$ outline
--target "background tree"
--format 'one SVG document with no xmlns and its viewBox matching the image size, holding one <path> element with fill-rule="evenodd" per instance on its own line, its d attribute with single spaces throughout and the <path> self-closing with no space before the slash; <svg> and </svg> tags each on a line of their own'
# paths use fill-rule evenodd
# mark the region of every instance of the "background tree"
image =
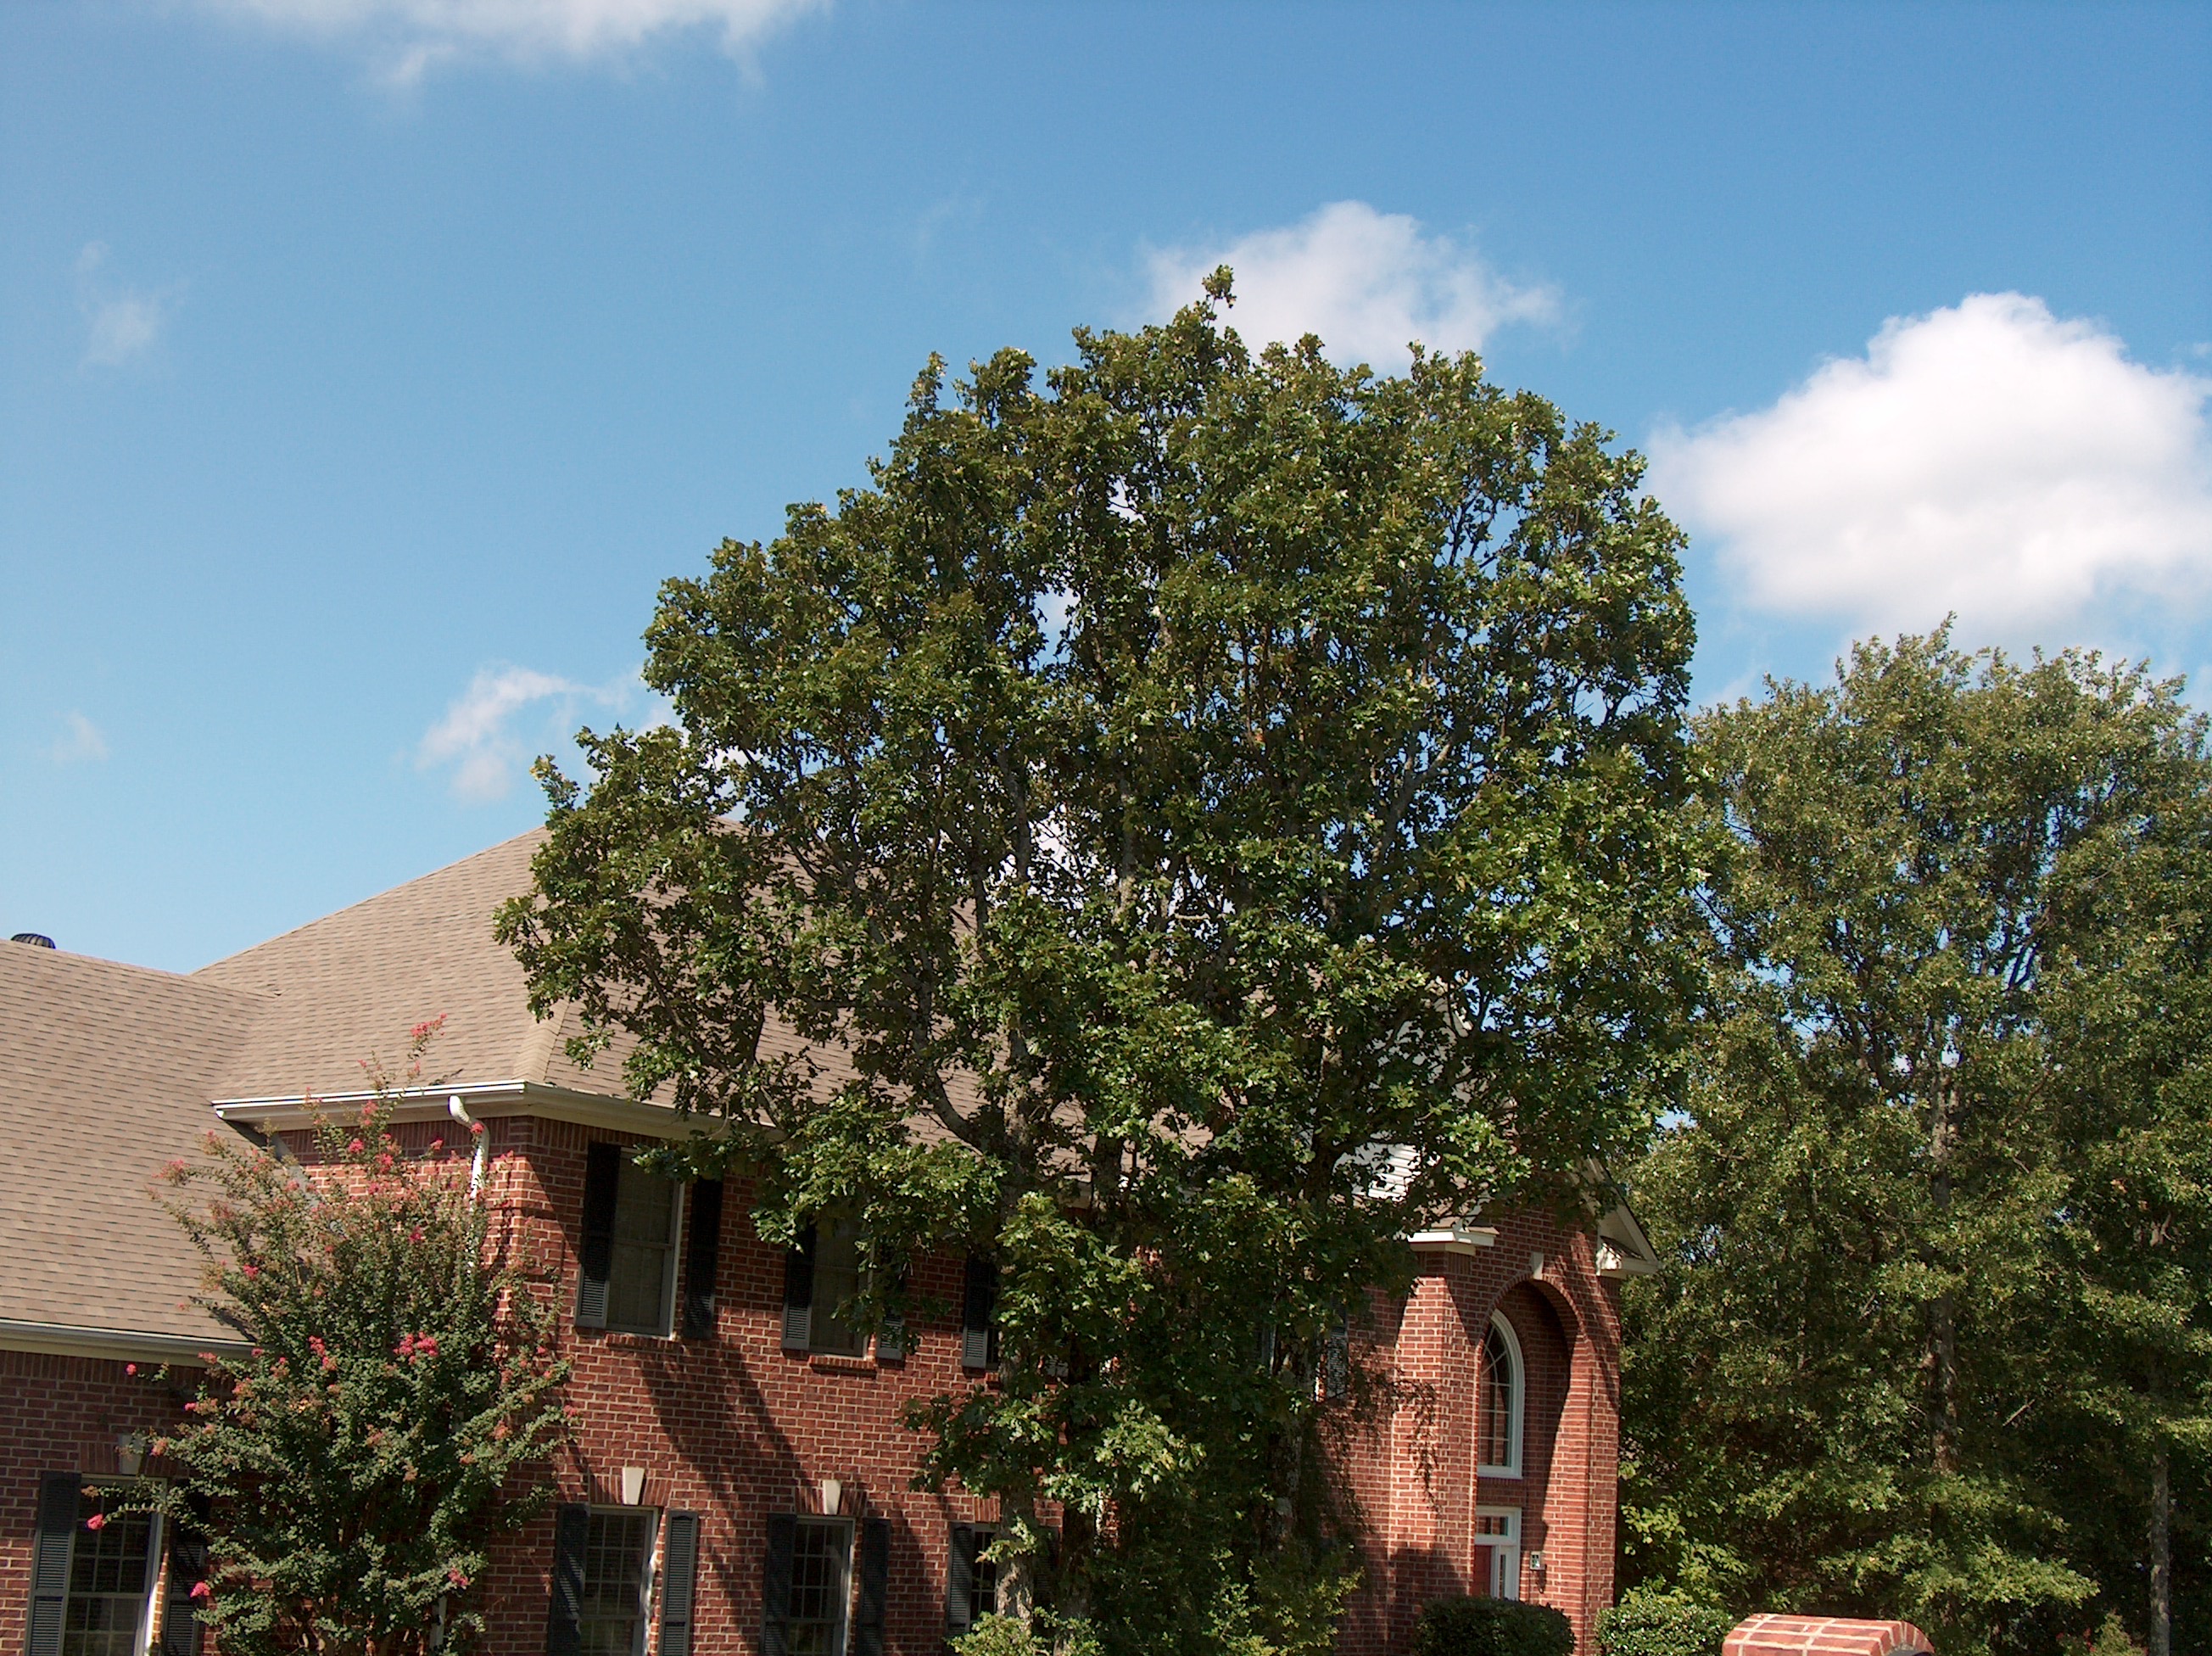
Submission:
<svg viewBox="0 0 2212 1656">
<path fill-rule="evenodd" d="M 564 1432 L 557 1391 L 568 1370 L 555 1355 L 553 1320 L 513 1263 L 493 1257 L 485 1202 L 471 1188 L 469 1146 L 410 1156 L 388 1129 L 388 1098 L 345 1118 L 319 1117 L 314 1166 L 215 1134 L 206 1163 L 171 1165 L 166 1205 L 207 1261 L 207 1292 L 197 1301 L 250 1345 L 250 1355 L 210 1362 L 189 1427 L 157 1449 L 180 1469 L 161 1504 L 208 1538 L 210 1594 L 201 1614 L 223 1650 L 246 1656 L 413 1656 L 483 1629 L 476 1593 L 493 1539 L 533 1517 L 548 1492 L 530 1488 L 529 1473 Z M 414 1031 L 406 1070 L 416 1079 L 434 1024 Z"/>
<path fill-rule="evenodd" d="M 1061 1617 L 1114 1650 L 1324 1649 L 1357 1522 L 1330 1474 L 1315 1374 L 1346 1312 L 1411 1270 L 1400 1236 L 1423 1215 L 1570 1194 L 1577 1172 L 1644 1131 L 1678 997 L 1671 916 L 1693 878 L 1682 831 L 1684 673 L 1692 639 L 1672 527 L 1639 492 L 1640 463 L 1537 398 L 1491 387 L 1474 358 L 1419 356 L 1404 378 L 1334 368 L 1314 340 L 1254 357 L 1217 320 L 1226 271 L 1204 302 L 1138 334 L 1079 332 L 1076 362 L 1046 376 L 1010 350 L 949 389 L 933 363 L 870 486 L 793 511 L 771 545 L 723 544 L 705 578 L 670 581 L 648 636 L 647 680 L 673 700 L 672 728 L 586 738 L 589 791 L 549 771 L 551 837 L 537 861 L 538 895 L 504 915 L 540 1009 L 573 1000 L 593 1029 L 636 1036 L 627 1082 L 722 1122 L 692 1160 L 750 1159 L 768 1171 L 757 1221 L 771 1239 L 837 1210 L 864 1221 L 879 1312 L 914 1250 L 971 1247 L 998 1259 L 1003 1385 L 943 1397 L 924 1413 L 931 1473 L 1000 1501 L 1002 1582 L 1018 1613 L 1053 1574 Z M 851 1054 L 852 1080 L 832 1089 L 761 1051 L 771 1017 Z M 1048 1572 L 1036 1514 L 1048 1500 L 1066 1513 L 1056 1568 Z M 1412 1152 L 1403 1190 L 1375 1178 L 1388 1146 Z"/>
<path fill-rule="evenodd" d="M 2212 1604 L 2206 1603 L 2212 1475 L 2212 810 L 2202 795 L 2173 811 L 2144 844 L 2098 847 L 2075 868 L 2076 918 L 2049 975 L 2046 1016 L 2051 1132 L 2063 1150 L 2066 1184 L 2052 1236 L 2063 1318 L 2053 1376 L 2063 1432 L 2055 1439 L 2040 1435 L 2063 1508 L 2075 1514 L 2074 1554 L 2101 1586 L 2106 1606 L 2125 1609 L 2153 1656 L 2212 1644 Z"/>
<path fill-rule="evenodd" d="M 2051 962 L 2110 953 L 2112 921 L 2082 899 L 2098 869 L 2138 867 L 2206 797 L 2201 731 L 2172 686 L 2074 653 L 2027 666 L 1954 651 L 1942 634 L 1857 647 L 1832 687 L 1786 685 L 1700 718 L 1696 735 L 1718 782 L 1730 847 L 1710 889 L 1715 979 L 1688 1112 L 1638 1172 L 1639 1208 L 1667 1255 L 1666 1269 L 1631 1296 L 1632 1353 L 1625 1389 L 1632 1573 L 1678 1583 L 1732 1606 L 1911 1614 L 1948 1651 L 2046 1647 L 2100 1586 L 2087 1567 L 2111 1511 L 2056 1495 L 2057 1446 L 2080 1419 L 2058 1359 L 2082 1352 L 2084 1299 L 2061 1239 L 2087 1221 L 2074 1204 L 2118 1123 L 2109 1113 L 2130 1059 L 2106 1049 L 2106 1085 L 2080 1077 L 2064 1111 L 2049 1044 Z"/>
</svg>

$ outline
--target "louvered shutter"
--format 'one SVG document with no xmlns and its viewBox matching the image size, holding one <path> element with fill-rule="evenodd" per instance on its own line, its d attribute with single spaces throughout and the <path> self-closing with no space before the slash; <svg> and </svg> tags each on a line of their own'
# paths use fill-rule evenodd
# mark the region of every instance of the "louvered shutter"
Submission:
<svg viewBox="0 0 2212 1656">
<path fill-rule="evenodd" d="M 575 1320 L 579 1327 L 601 1327 L 605 1324 L 623 1148 L 611 1143 L 594 1143 L 587 1147 L 580 1258 L 580 1287 Z"/>
<path fill-rule="evenodd" d="M 168 1556 L 167 1593 L 161 1626 L 160 1656 L 200 1656 L 204 1644 L 204 1629 L 191 1592 L 193 1587 L 206 1578 L 209 1549 L 204 1532 L 190 1523 L 172 1521 Z M 204 1517 L 204 1501 L 194 1496 L 191 1501 L 197 1514 Z"/>
<path fill-rule="evenodd" d="M 883 1656 L 891 1525 L 885 1518 L 870 1518 L 862 1525 L 858 1604 L 854 1641 L 856 1656 Z"/>
<path fill-rule="evenodd" d="M 42 1478 L 31 1585 L 31 1603 L 27 1656 L 59 1656 L 80 1502 L 81 1478 L 76 1472 L 47 1474 Z"/>
<path fill-rule="evenodd" d="M 978 1530 L 966 1523 L 951 1525 L 945 1593 L 945 1622 L 947 1638 L 963 1635 L 970 1630 L 975 1557 L 978 1548 Z"/>
<path fill-rule="evenodd" d="M 808 1227 L 799 1237 L 799 1245 L 786 1251 L 782 1345 L 787 1351 L 805 1352 L 810 1349 L 816 1236 L 815 1227 Z"/>
<path fill-rule="evenodd" d="M 583 1506 L 563 1506 L 558 1509 L 547 1637 L 547 1656 L 580 1656 L 585 1559 L 589 1528 L 589 1512 Z"/>
<path fill-rule="evenodd" d="M 1351 1355 L 1348 1318 L 1339 1317 L 1326 1336 L 1321 1367 L 1320 1391 L 1323 1399 L 1331 1400 L 1343 1397 L 1350 1390 L 1351 1371 Z"/>
<path fill-rule="evenodd" d="M 994 1321 L 997 1270 L 995 1262 L 985 1257 L 971 1254 L 967 1258 L 964 1283 L 961 1359 L 963 1368 L 985 1371 L 997 1366 L 997 1346 Z"/>
<path fill-rule="evenodd" d="M 701 1519 L 697 1513 L 678 1511 L 668 1514 L 663 1565 L 664 1575 L 659 1656 L 691 1656 L 698 1549 Z"/>
<path fill-rule="evenodd" d="M 700 1180 L 693 1186 L 689 1209 L 684 1269 L 684 1338 L 711 1339 L 716 1332 L 717 1306 L 716 1285 L 720 1242 L 724 1186 L 720 1180 Z"/>
<path fill-rule="evenodd" d="M 764 1562 L 763 1588 L 763 1620 L 761 1643 L 763 1656 L 787 1656 L 789 1596 L 797 1519 L 793 1514 L 773 1514 L 767 1520 L 767 1549 Z"/>
</svg>

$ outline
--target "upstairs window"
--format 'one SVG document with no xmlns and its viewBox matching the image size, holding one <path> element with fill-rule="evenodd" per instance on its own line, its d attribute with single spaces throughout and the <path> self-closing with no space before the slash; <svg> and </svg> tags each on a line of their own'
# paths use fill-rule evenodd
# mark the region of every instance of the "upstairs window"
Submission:
<svg viewBox="0 0 2212 1656">
<path fill-rule="evenodd" d="M 1525 1377 L 1520 1349 L 1510 1323 L 1501 1316 L 1494 1316 L 1483 1347 L 1479 1439 L 1478 1476 L 1518 1477 L 1522 1470 L 1522 1443 Z"/>
<path fill-rule="evenodd" d="M 579 1326 L 658 1336 L 668 1335 L 672 1325 L 678 1233 L 681 1204 L 677 1184 L 634 1165 L 625 1147 L 602 1142 L 587 1148 L 581 1260 L 576 1320 Z"/>
<path fill-rule="evenodd" d="M 872 1288 L 863 1233 L 854 1221 L 826 1217 L 801 1233 L 799 1245 L 787 1251 L 782 1344 L 787 1352 L 861 1357 L 868 1355 L 872 1334 L 876 1357 L 885 1361 L 902 1359 L 907 1349 L 902 1318 L 889 1315 L 879 1331 L 852 1318 L 854 1302 Z"/>
</svg>

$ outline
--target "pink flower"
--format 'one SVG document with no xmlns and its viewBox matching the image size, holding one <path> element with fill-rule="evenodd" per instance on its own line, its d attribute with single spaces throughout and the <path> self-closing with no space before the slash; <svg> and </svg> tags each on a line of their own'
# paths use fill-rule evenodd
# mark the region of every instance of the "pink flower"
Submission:
<svg viewBox="0 0 2212 1656">
<path fill-rule="evenodd" d="M 249 1279 L 256 1279 L 260 1274 L 260 1267 L 247 1262 L 241 1266 L 242 1274 Z"/>
<path fill-rule="evenodd" d="M 211 1586 L 206 1580 L 203 1580 L 194 1584 L 189 1595 L 193 1600 L 204 1603 L 211 1597 Z"/>
<path fill-rule="evenodd" d="M 424 1239 L 424 1233 L 422 1227 L 418 1226 L 410 1231 L 410 1240 L 416 1243 L 421 1243 Z"/>
<path fill-rule="evenodd" d="M 485 1123 L 480 1121 L 471 1123 L 470 1130 L 472 1135 L 482 1135 L 486 1130 Z"/>
<path fill-rule="evenodd" d="M 364 1142 L 356 1136 L 349 1142 L 348 1148 L 348 1153 L 353 1154 L 361 1154 L 365 1149 Z"/>
<path fill-rule="evenodd" d="M 465 1590 L 470 1586 L 470 1579 L 457 1568 L 449 1571 L 447 1579 L 451 1586 L 457 1590 Z"/>
<path fill-rule="evenodd" d="M 108 1521 L 105 1514 L 95 1513 L 85 1519 L 85 1526 L 88 1531 L 97 1531 L 104 1528 Z"/>
<path fill-rule="evenodd" d="M 125 1367 L 126 1376 L 136 1376 L 138 1371 L 137 1367 L 135 1363 L 126 1363 Z"/>
<path fill-rule="evenodd" d="M 445 1139 L 441 1136 L 433 1138 L 429 1147 L 434 1152 L 442 1152 L 445 1148 Z"/>
</svg>

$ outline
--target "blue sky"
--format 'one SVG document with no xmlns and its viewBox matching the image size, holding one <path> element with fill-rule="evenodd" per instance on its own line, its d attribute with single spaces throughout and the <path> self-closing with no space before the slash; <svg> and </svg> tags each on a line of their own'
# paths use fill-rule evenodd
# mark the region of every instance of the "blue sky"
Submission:
<svg viewBox="0 0 2212 1656">
<path fill-rule="evenodd" d="M 1820 673 L 1849 636 L 1960 614 L 1972 640 L 2123 648 L 2193 676 L 2212 659 L 2212 7 L 936 5 L 870 0 L 34 0 L 0 8 L 0 934 L 34 928 L 82 952 L 185 970 L 519 831 L 541 812 L 520 763 L 577 724 L 647 715 L 634 676 L 657 581 L 861 475 L 929 350 L 961 362 L 1009 342 L 1056 360 L 1072 325 L 1143 320 L 1219 256 L 1238 263 L 1248 330 L 1308 326 L 1382 367 L 1407 336 L 1482 350 L 1493 370 L 1652 453 L 1660 498 L 1692 529 L 1700 696 L 1738 693 L 1764 673 Z"/>
</svg>

